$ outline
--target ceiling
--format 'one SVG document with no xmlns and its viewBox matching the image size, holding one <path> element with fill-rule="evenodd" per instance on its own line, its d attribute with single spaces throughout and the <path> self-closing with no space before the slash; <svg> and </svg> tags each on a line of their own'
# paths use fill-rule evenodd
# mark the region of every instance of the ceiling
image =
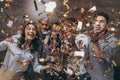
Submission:
<svg viewBox="0 0 120 80">
<path fill-rule="evenodd" d="M 36 22 L 38 20 L 42 17 L 46 16 L 48 14 L 44 11 L 45 9 L 45 7 L 43 3 L 41 2 L 38 1 L 40 0 L 35 0 L 36 1 L 38 10 L 37 11 L 34 4 L 34 0 L 13 0 L 13 1 L 14 2 L 10 3 L 10 7 L 8 8 L 5 7 L 5 3 L 7 2 L 0 2 L 0 6 L 1 10 L 0 15 L 0 40 L 4 39 L 6 36 L 12 34 L 14 32 L 14 28 L 16 30 L 18 27 L 24 23 L 24 19 L 25 15 L 29 15 L 28 16 L 31 20 Z M 67 17 L 75 17 L 78 13 L 79 15 L 79 11 L 77 11 L 81 8 L 88 9 L 93 6 L 95 5 L 96 6 L 98 11 L 103 11 L 109 14 L 110 16 L 110 20 L 112 21 L 116 20 L 116 18 L 120 20 L 120 0 L 67 0 L 65 1 L 69 1 L 67 3 L 69 6 L 71 10 L 67 15 L 69 16 Z M 63 6 L 63 2 L 64 0 L 54 0 L 55 1 L 56 1 L 57 5 L 57 6 L 52 14 L 48 16 L 50 19 L 50 23 L 54 22 L 59 21 L 58 14 L 61 14 L 67 12 L 67 11 L 64 5 Z M 46 2 L 53 1 L 53 0 L 42 0 L 42 1 Z M 8 22 L 12 24 L 13 25 L 9 27 L 7 26 Z M 115 11 L 116 12 L 114 15 L 112 11 Z M 10 19 L 13 23 L 9 22 Z M 76 7 L 76 11 L 75 9 Z"/>
</svg>

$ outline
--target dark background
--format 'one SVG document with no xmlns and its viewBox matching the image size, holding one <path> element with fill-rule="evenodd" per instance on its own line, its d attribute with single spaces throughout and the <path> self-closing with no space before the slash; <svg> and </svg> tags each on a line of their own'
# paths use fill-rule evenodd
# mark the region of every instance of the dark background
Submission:
<svg viewBox="0 0 120 80">
<path fill-rule="evenodd" d="M 31 20 L 36 22 L 38 20 L 42 17 L 46 16 L 47 14 L 48 13 L 44 12 L 45 8 L 44 4 L 38 0 L 36 0 L 38 9 L 37 12 L 34 5 L 34 0 L 12 0 L 12 1 L 9 8 L 6 8 L 5 5 L 7 0 L 2 1 L 4 2 L 0 2 L 0 8 L 3 8 L 3 12 L 0 12 L 0 40 L 3 40 L 6 36 L 11 35 L 15 32 L 18 27 L 24 23 L 24 16 L 27 14 L 29 18 L 30 20 L 31 18 Z M 120 24 L 120 0 L 68 0 L 68 3 L 71 9 L 71 10 L 68 15 L 68 17 L 75 17 L 78 13 L 79 15 L 79 10 L 72 10 L 76 7 L 78 9 L 82 8 L 87 9 L 88 9 L 93 6 L 95 5 L 97 7 L 97 11 L 103 11 L 109 14 L 110 18 L 110 20 L 115 22 L 117 19 L 117 25 L 119 21 L 119 25 Z M 50 16 L 49 14 L 50 22 L 50 23 L 55 22 L 59 20 L 58 15 L 59 14 L 65 13 L 66 11 L 65 5 L 64 7 L 63 4 L 63 0 L 53 0 L 56 1 L 57 5 L 57 6 L 54 11 Z M 7 24 L 9 20 L 12 20 L 13 21 L 13 25 L 12 27 L 8 27 Z M 118 39 L 119 37 L 119 33 L 120 31 L 117 31 L 116 35 L 117 35 Z M 54 1 L 52 0 L 42 0 L 45 2 Z M 113 14 L 112 10 L 116 11 L 114 12 L 119 12 L 119 13 Z M 120 25 L 118 26 L 117 27 L 119 30 Z M 11 1 L 11 0 L 9 0 L 7 1 Z M 2 31 L 3 29 L 4 33 Z"/>
<path fill-rule="evenodd" d="M 24 19 L 26 14 L 27 15 L 29 16 L 27 17 L 33 21 L 38 22 L 36 21 L 43 17 L 47 15 L 47 14 L 48 13 L 44 12 L 45 8 L 44 4 L 40 2 L 37 1 L 39 0 L 36 0 L 37 4 L 38 10 L 36 10 L 34 4 L 34 0 L 12 0 L 12 2 L 10 3 L 5 1 L 8 1 L 6 0 L 4 0 L 2 3 L 1 0 L 0 1 L 0 10 L 2 7 L 3 11 L 4 12 L 0 11 L 0 41 L 4 39 L 8 36 L 15 34 L 15 33 L 19 27 L 20 26 L 24 24 Z M 70 7 L 71 11 L 69 12 L 68 17 L 74 17 L 78 14 L 79 14 L 79 9 L 81 8 L 88 9 L 95 5 L 97 7 L 97 11 L 102 11 L 107 13 L 110 17 L 110 21 L 111 25 L 110 26 L 115 28 L 116 30 L 115 35 L 120 41 L 120 0 L 68 0 L 68 4 Z M 62 14 L 66 12 L 66 9 L 64 5 L 63 4 L 63 0 L 54 0 L 57 4 L 57 6 L 52 14 L 48 16 L 50 20 L 50 24 L 51 23 L 58 21 L 59 21 L 58 14 Z M 4 57 L 5 51 L 1 52 L 0 51 L 1 56 L 0 54 L 0 62 L 2 61 Z M 12 27 L 8 27 L 7 25 L 9 20 L 13 21 L 13 23 Z M 8 3 L 10 4 L 10 7 L 5 7 L 5 4 Z M 52 0 L 44 0 L 42 1 L 47 2 L 52 1 Z M 78 9 L 78 10 L 74 10 L 74 8 Z M 9 1 L 11 1 L 11 0 L 7 0 Z"/>
</svg>

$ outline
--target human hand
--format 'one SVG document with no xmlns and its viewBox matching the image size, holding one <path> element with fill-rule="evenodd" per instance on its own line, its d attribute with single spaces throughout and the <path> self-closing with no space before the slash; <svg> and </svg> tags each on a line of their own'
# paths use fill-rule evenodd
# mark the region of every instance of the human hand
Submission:
<svg viewBox="0 0 120 80">
<path fill-rule="evenodd" d="M 89 35 L 91 39 L 92 42 L 99 42 L 97 41 L 101 38 L 104 38 L 104 32 L 99 32 L 101 33 L 90 33 Z"/>
<path fill-rule="evenodd" d="M 12 37 L 8 37 L 4 40 L 10 42 L 14 42 L 14 41 Z"/>
<path fill-rule="evenodd" d="M 100 37 L 96 34 L 94 33 L 92 34 L 93 33 L 89 34 L 90 37 L 92 42 L 98 42 L 99 38 Z"/>
<path fill-rule="evenodd" d="M 44 70 L 50 67 L 49 65 L 45 66 L 43 66 L 42 65 L 41 70 Z"/>
</svg>

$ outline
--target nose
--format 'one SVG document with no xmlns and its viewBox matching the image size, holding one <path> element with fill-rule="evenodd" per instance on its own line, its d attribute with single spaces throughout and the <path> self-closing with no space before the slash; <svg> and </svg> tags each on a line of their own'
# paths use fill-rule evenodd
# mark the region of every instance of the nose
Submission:
<svg viewBox="0 0 120 80">
<path fill-rule="evenodd" d="M 44 26 L 43 24 L 43 28 L 46 28 L 45 24 Z"/>
</svg>

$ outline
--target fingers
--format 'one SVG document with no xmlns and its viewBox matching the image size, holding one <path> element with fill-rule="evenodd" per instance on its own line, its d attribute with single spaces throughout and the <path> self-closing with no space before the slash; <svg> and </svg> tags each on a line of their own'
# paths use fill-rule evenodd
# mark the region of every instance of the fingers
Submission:
<svg viewBox="0 0 120 80">
<path fill-rule="evenodd" d="M 50 67 L 49 65 L 45 66 L 43 66 L 42 65 L 41 70 L 44 70 Z"/>
<path fill-rule="evenodd" d="M 11 37 L 9 37 L 5 39 L 5 41 L 12 42 L 14 42 L 13 38 Z"/>
<path fill-rule="evenodd" d="M 99 36 L 96 34 L 91 34 L 90 37 L 92 42 L 97 42 L 99 40 Z"/>
</svg>

